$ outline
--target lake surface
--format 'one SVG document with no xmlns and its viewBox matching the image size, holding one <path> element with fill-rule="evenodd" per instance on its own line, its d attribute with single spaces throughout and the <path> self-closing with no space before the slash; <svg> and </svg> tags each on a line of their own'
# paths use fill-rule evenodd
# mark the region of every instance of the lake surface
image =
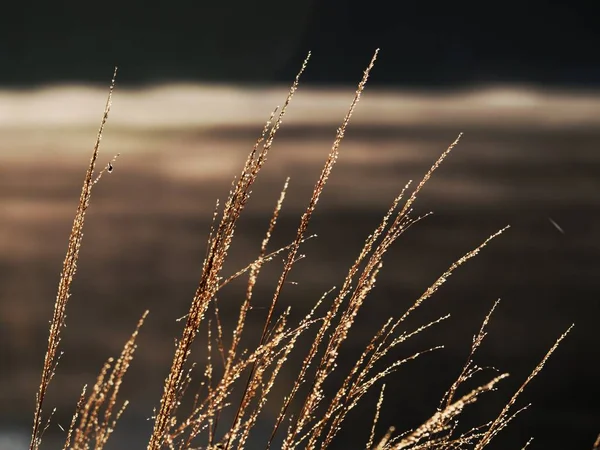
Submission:
<svg viewBox="0 0 600 450">
<path fill-rule="evenodd" d="M 511 372 L 511 377 L 464 419 L 475 425 L 493 416 L 571 322 L 577 326 L 521 398 L 520 405 L 533 404 L 498 438 L 498 447 L 520 448 L 531 435 L 537 448 L 590 448 L 600 428 L 598 365 L 600 298 L 600 93 L 547 92 L 516 87 L 446 93 L 372 91 L 367 88 L 341 147 L 341 155 L 308 230 L 319 235 L 302 246 L 306 258 L 298 263 L 283 291 L 282 304 L 304 313 L 329 288 L 340 285 L 350 264 L 397 194 L 411 178 L 415 186 L 434 161 L 462 131 L 462 141 L 421 192 L 413 215 L 435 212 L 403 234 L 389 253 L 375 289 L 360 313 L 342 355 L 340 374 L 388 317 L 401 315 L 449 265 L 508 223 L 512 227 L 456 273 L 411 319 L 410 328 L 450 312 L 451 318 L 397 349 L 397 358 L 443 343 L 446 347 L 407 366 L 388 380 L 380 431 L 393 424 L 404 431 L 429 417 L 467 358 L 472 337 L 496 298 L 502 298 L 476 362 Z M 149 432 L 147 419 L 158 402 L 180 325 L 176 320 L 187 312 L 199 276 L 215 199 L 223 201 L 271 110 L 285 100 L 286 88 L 243 89 L 225 86 L 169 86 L 139 90 L 117 90 L 103 140 L 100 167 L 118 153 L 122 154 L 94 191 L 63 341 L 64 354 L 50 389 L 46 410 L 59 408 L 47 433 L 48 449 L 64 436 L 56 424 L 67 426 L 82 385 L 93 382 L 102 363 L 120 350 L 145 308 L 151 310 L 124 386 L 124 397 L 132 401 L 110 448 L 137 448 Z M 15 437 L 28 432 L 58 280 L 71 223 L 107 92 L 85 87 L 64 87 L 25 91 L 0 91 L 0 428 Z M 299 88 L 240 222 L 225 274 L 233 273 L 255 257 L 286 176 L 292 179 L 271 249 L 290 242 L 353 94 L 352 90 Z M 282 260 L 271 261 L 257 287 L 257 308 L 251 312 L 247 330 L 250 340 L 259 333 Z M 362 419 L 371 421 L 375 399 L 368 399 L 350 417 L 337 449 L 367 440 L 370 426 L 363 430 Z M 243 283 L 232 284 L 218 297 L 226 329 L 234 323 Z M 292 370 L 284 373 L 274 399 L 295 376 Z M 267 407 L 266 418 L 279 409 L 275 401 Z"/>
</svg>

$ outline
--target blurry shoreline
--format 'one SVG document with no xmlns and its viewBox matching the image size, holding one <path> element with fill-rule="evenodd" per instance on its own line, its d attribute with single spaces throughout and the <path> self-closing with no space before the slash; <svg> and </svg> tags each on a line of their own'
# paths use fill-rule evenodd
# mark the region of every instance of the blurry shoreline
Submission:
<svg viewBox="0 0 600 450">
<path fill-rule="evenodd" d="M 462 125 L 523 129 L 584 128 L 600 126 L 600 92 L 588 92 L 561 90 L 546 90 L 515 86 L 498 86 L 485 88 L 442 92 L 421 92 L 367 88 L 353 119 L 354 126 L 401 127 L 458 127 Z M 249 89 L 218 85 L 169 85 L 136 89 L 119 87 L 117 82 L 111 115 L 111 129 L 162 130 L 170 129 L 261 126 L 274 108 L 286 99 L 288 87 L 255 88 Z M 0 89 L 0 128 L 4 131 L 35 127 L 85 128 L 97 125 L 106 100 L 107 88 L 76 86 L 52 86 L 27 90 L 12 90 Z M 324 126 L 338 124 L 345 113 L 354 93 L 353 88 L 316 88 L 300 86 L 289 110 L 286 122 L 292 122 L 298 126 L 317 125 Z"/>
</svg>

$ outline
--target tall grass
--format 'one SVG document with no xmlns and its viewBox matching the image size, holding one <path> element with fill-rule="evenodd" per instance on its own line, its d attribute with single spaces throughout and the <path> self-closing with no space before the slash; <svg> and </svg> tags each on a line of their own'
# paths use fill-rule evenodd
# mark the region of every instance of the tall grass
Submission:
<svg viewBox="0 0 600 450">
<path fill-rule="evenodd" d="M 291 244 L 276 251 L 268 251 L 269 242 L 284 202 L 289 180 L 285 181 L 257 256 L 246 268 L 228 277 L 223 272 L 239 219 L 250 197 L 252 187 L 265 163 L 310 56 L 306 58 L 282 107 L 271 114 L 232 187 L 223 208 L 216 206 L 198 286 L 189 308 L 153 421 L 153 429 L 146 444 L 148 450 L 205 448 L 228 449 L 248 447 L 249 438 L 268 400 L 279 404 L 279 413 L 271 423 L 271 431 L 262 444 L 267 449 L 277 444 L 282 450 L 326 448 L 333 443 L 348 414 L 370 390 L 381 389 L 368 441 L 358 447 L 373 449 L 483 449 L 522 411 L 514 408 L 516 399 L 541 369 L 571 328 L 560 337 L 495 418 L 473 426 L 468 432 L 457 431 L 457 419 L 466 407 L 497 386 L 508 374 L 493 375 L 486 383 L 459 396 L 461 385 L 482 369 L 474 364 L 474 356 L 486 335 L 486 327 L 498 302 L 494 305 L 473 341 L 471 353 L 462 371 L 443 397 L 439 406 L 421 426 L 400 433 L 394 428 L 377 434 L 377 423 L 386 397 L 384 380 L 406 363 L 441 347 L 429 348 L 380 368 L 378 363 L 396 347 L 448 318 L 443 317 L 412 330 L 404 329 L 406 319 L 441 287 L 452 273 L 473 257 L 507 228 L 499 230 L 450 266 L 405 312 L 388 320 L 366 345 L 348 372 L 341 376 L 337 389 L 330 390 L 331 375 L 337 368 L 341 347 L 351 332 L 358 314 L 375 284 L 388 249 L 406 230 L 422 218 L 412 216 L 412 207 L 425 183 L 458 143 L 460 136 L 442 154 L 412 191 L 409 182 L 394 200 L 378 226 L 366 240 L 339 289 L 333 288 L 317 301 L 311 311 L 298 322 L 292 320 L 289 307 L 279 316 L 274 315 L 291 270 L 301 257 L 299 251 L 320 198 L 339 156 L 343 138 L 378 55 L 377 50 L 366 69 L 337 133 Z M 94 187 L 104 172 L 112 170 L 112 161 L 95 176 L 101 137 L 110 109 L 115 80 L 113 76 L 106 106 L 88 169 L 85 176 L 61 274 L 35 408 L 30 450 L 39 449 L 44 428 L 43 411 L 47 391 L 60 357 L 60 343 L 71 286 L 76 271 L 85 217 Z M 136 339 L 147 312 L 142 317 L 119 357 L 106 362 L 90 392 L 84 387 L 65 440 L 64 449 L 103 449 L 128 403 L 119 401 L 120 387 L 134 355 Z M 258 344 L 254 349 L 241 349 L 248 311 L 252 308 L 254 287 L 264 265 L 281 253 L 285 255 L 285 264 L 273 291 Z M 213 340 L 207 312 L 222 287 L 242 275 L 249 278 L 241 299 L 238 320 L 231 333 L 230 346 L 225 349 L 222 328 L 217 312 L 218 334 Z M 183 412 L 180 407 L 190 385 L 202 383 L 191 378 L 191 348 L 203 326 L 207 328 L 209 336 L 203 383 L 203 395 L 195 395 L 191 411 Z M 312 343 L 305 354 L 300 368 L 283 399 L 274 397 L 272 388 L 300 337 L 311 333 Z M 226 424 L 222 412 L 231 410 L 232 421 Z M 220 356 L 219 376 L 216 370 L 215 346 Z"/>
</svg>

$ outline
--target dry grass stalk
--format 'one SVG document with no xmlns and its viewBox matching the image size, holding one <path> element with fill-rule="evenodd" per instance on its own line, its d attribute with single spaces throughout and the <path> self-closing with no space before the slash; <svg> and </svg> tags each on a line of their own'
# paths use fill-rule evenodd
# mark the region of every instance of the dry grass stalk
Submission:
<svg viewBox="0 0 600 450">
<path fill-rule="evenodd" d="M 478 253 L 490 240 L 500 234 L 500 232 L 493 235 L 478 247 L 454 263 L 417 301 L 409 310 L 388 329 L 388 321 L 361 356 L 341 387 L 333 398 L 328 410 L 324 415 L 324 419 L 335 417 L 325 438 L 325 445 L 329 444 L 340 428 L 341 424 L 349 410 L 353 408 L 366 391 L 378 381 L 396 370 L 401 365 L 425 353 L 420 352 L 406 359 L 397 361 L 388 367 L 382 370 L 370 379 L 366 380 L 368 374 L 379 360 L 389 352 L 392 348 L 429 327 L 449 317 L 445 316 L 421 327 L 409 334 L 404 333 L 388 343 L 388 339 L 393 336 L 394 332 L 406 318 L 408 314 L 422 304 L 424 300 L 430 296 L 456 268 Z M 314 446 L 324 427 L 323 418 L 319 426 L 314 429 L 308 448 Z M 348 319 L 343 319 L 339 322 L 345 324 L 345 333 L 352 324 L 353 316 Z M 367 356 L 371 352 L 370 360 L 359 370 Z M 356 307 L 360 307 L 370 288 L 369 286 L 367 291 Z M 373 351 L 374 343 L 379 341 L 376 349 Z M 427 351 L 435 350 L 442 347 L 435 347 Z M 357 373 L 356 379 L 352 380 Z M 341 404 L 344 397 L 343 407 Z M 384 256 L 382 251 L 380 257 Z M 353 306 L 351 301 L 349 306 Z"/>
<path fill-rule="evenodd" d="M 352 115 L 363 91 L 378 54 L 378 50 L 376 50 L 358 86 L 347 114 L 338 130 L 332 147 L 320 176 L 316 184 L 309 204 L 301 219 L 294 246 L 291 250 L 274 294 L 273 301 L 263 331 L 263 338 L 269 325 L 271 316 L 287 276 L 290 272 L 300 244 L 319 199 L 339 155 L 339 148 Z M 308 368 L 312 359 L 316 353 L 317 348 L 334 315 L 328 313 L 309 353 L 303 364 L 303 368 L 296 381 L 289 396 L 287 396 L 268 443 L 270 445 L 284 417 L 291 402 L 297 393 L 298 389 L 303 381 L 305 372 Z M 285 439 L 284 446 L 289 442 Z"/>
<path fill-rule="evenodd" d="M 93 445 L 94 450 L 100 450 L 104 448 L 118 421 L 127 406 L 128 402 L 124 402 L 120 408 L 116 410 L 117 399 L 123 380 L 133 358 L 136 347 L 135 341 L 148 312 L 146 311 L 138 323 L 136 329 L 126 343 L 120 356 L 115 362 L 112 357 L 105 363 L 88 398 L 84 403 L 85 393 L 85 386 L 80 399 L 70 427 L 65 444 L 63 449 L 88 450 Z M 73 444 L 71 447 L 71 436 L 73 436 Z M 75 428 L 76 421 L 80 424 Z"/>
<path fill-rule="evenodd" d="M 271 218 L 269 226 L 261 245 L 258 259 L 251 264 L 245 299 L 241 307 L 236 328 L 233 332 L 232 343 L 229 352 L 225 370 L 229 371 L 236 356 L 237 350 L 241 340 L 241 336 L 243 331 L 247 314 L 251 307 L 250 303 L 252 298 L 253 290 L 263 265 L 266 261 L 266 253 L 268 244 L 278 219 L 285 197 L 289 183 L 289 178 L 287 178 Z M 256 385 L 262 373 L 260 367 L 257 373 L 255 365 L 251 373 L 248 378 L 244 392 L 229 438 L 235 436 L 240 426 L 240 415 L 248 404 L 257 390 Z M 247 439 L 249 431 L 256 419 L 266 400 L 266 393 L 264 393 L 260 406 L 256 408 L 245 429 L 246 430 L 240 439 L 240 446 Z M 265 391 L 268 393 L 272 386 L 271 382 Z M 293 342 L 287 351 L 288 355 L 293 346 Z M 277 373 L 282 366 L 278 364 Z M 212 443 L 212 436 L 209 442 Z"/>
<path fill-rule="evenodd" d="M 470 353 L 464 366 L 459 376 L 444 397 L 442 401 L 447 407 L 452 403 L 457 390 L 462 383 L 473 377 L 477 373 L 484 369 L 474 364 L 474 357 L 475 353 L 480 346 L 487 335 L 486 328 L 490 320 L 493 313 L 500 302 L 498 299 L 494 304 L 484 320 L 477 335 L 473 336 L 473 342 Z"/>
<path fill-rule="evenodd" d="M 530 446 L 533 441 L 533 438 L 530 438 L 522 448 L 521 450 L 525 450 Z"/>
<path fill-rule="evenodd" d="M 384 394 L 386 385 L 384 383 L 381 388 L 380 395 L 376 407 L 376 411 L 368 441 L 365 448 L 370 450 L 373 446 L 374 440 L 376 427 L 378 423 L 382 405 L 383 404 Z"/>
<path fill-rule="evenodd" d="M 288 434 L 284 443 L 284 448 L 294 448 L 299 442 L 293 443 L 293 439 L 307 425 L 323 397 L 322 386 L 331 372 L 335 369 L 339 348 L 345 340 L 357 314 L 374 285 L 376 277 L 383 263 L 384 254 L 398 237 L 420 218 L 410 219 L 409 214 L 418 193 L 437 168 L 458 142 L 460 136 L 441 156 L 426 174 L 386 231 L 386 227 L 400 202 L 407 187 L 403 191 L 395 200 L 379 226 L 367 240 L 357 260 L 350 270 L 339 294 L 327 315 L 325 321 L 305 362 L 304 367 L 308 367 L 327 329 L 332 323 L 340 308 L 345 297 L 352 292 L 347 307 L 343 312 L 328 342 L 302 410 L 295 424 L 295 430 Z M 417 308 L 441 286 L 454 270 L 474 256 L 492 239 L 500 234 L 502 230 L 489 238 L 481 245 L 453 264 L 415 303 L 392 327 L 390 334 Z M 323 420 L 319 421 L 318 426 L 312 428 L 312 435 L 307 445 L 311 449 L 324 431 L 327 420 L 337 411 L 345 411 L 339 408 L 339 402 L 346 394 L 347 385 L 343 385 L 335 396 Z M 370 254 L 370 256 L 356 287 L 352 290 L 351 286 L 361 264 Z M 340 415 L 325 439 L 326 444 L 333 438 L 344 415 Z M 380 243 L 372 250 L 379 236 L 383 236 Z M 304 372 L 297 380 L 298 385 L 303 382 Z M 363 391 L 354 390 L 355 395 Z M 384 371 L 384 376 L 391 372 Z"/>
<path fill-rule="evenodd" d="M 592 450 L 600 450 L 600 434 L 599 434 L 593 446 Z"/>
<path fill-rule="evenodd" d="M 492 390 L 499 381 L 507 377 L 507 373 L 496 377 L 488 383 L 473 390 L 455 402 L 449 405 L 441 411 L 436 412 L 431 418 L 408 436 L 400 442 L 392 447 L 395 450 L 399 450 L 413 447 L 423 439 L 431 437 L 438 433 L 447 429 L 447 424 L 461 413 L 466 406 L 476 401 L 481 394 Z"/>
<path fill-rule="evenodd" d="M 511 419 L 512 418 L 507 415 L 519 396 L 524 390 L 527 385 L 538 375 L 551 355 L 558 347 L 560 343 L 568 334 L 575 325 L 571 325 L 557 340 L 541 361 L 531 373 L 525 381 L 514 394 L 491 425 L 486 433 L 475 447 L 475 450 L 480 450 L 490 443 L 493 438 L 506 426 Z"/>
<path fill-rule="evenodd" d="M 475 402 L 480 394 L 492 390 L 499 381 L 509 375 L 505 374 L 496 377 L 487 384 L 473 390 L 458 401 L 454 401 L 457 390 L 461 384 L 483 369 L 474 364 L 474 355 L 486 336 L 486 328 L 492 315 L 499 303 L 498 299 L 485 318 L 478 333 L 473 337 L 473 342 L 469 356 L 459 376 L 444 396 L 440 406 L 434 415 L 416 430 L 403 436 L 398 436 L 389 440 L 390 448 L 409 448 L 413 449 L 422 448 L 460 448 L 464 445 L 470 445 L 482 435 L 481 430 L 485 428 L 490 424 L 480 425 L 457 437 L 453 436 L 457 424 L 454 420 L 468 404 Z M 421 442 L 426 438 L 427 442 Z M 387 448 L 384 444 L 382 448 Z"/>
<path fill-rule="evenodd" d="M 328 309 L 322 317 L 314 317 L 330 289 L 295 327 L 290 322 L 290 307 L 273 320 L 289 272 L 300 258 L 299 246 L 312 236 L 305 237 L 309 223 L 339 155 L 342 140 L 378 55 L 376 50 L 364 74 L 337 134 L 291 245 L 269 253 L 267 249 L 286 195 L 289 179 L 285 183 L 275 207 L 257 258 L 243 269 L 226 278 L 222 277 L 222 269 L 235 233 L 237 222 L 250 196 L 250 190 L 265 162 L 308 60 L 304 62 L 279 113 L 273 112 L 245 162 L 240 177 L 234 181 L 217 226 L 220 203 L 216 205 L 199 283 L 188 312 L 181 337 L 178 341 L 148 444 L 148 450 L 170 449 L 193 450 L 199 437 L 205 438 L 209 449 L 246 448 L 251 432 L 271 395 L 276 380 L 300 336 L 313 325 L 320 323 L 314 340 L 293 383 L 283 401 L 266 446 L 270 448 L 285 419 L 290 419 L 282 445 L 282 449 L 328 447 L 339 432 L 348 413 L 373 386 L 407 362 L 441 347 L 430 348 L 375 370 L 378 363 L 398 345 L 450 316 L 445 316 L 410 331 L 397 332 L 408 316 L 433 295 L 452 273 L 507 228 L 500 230 L 450 266 L 398 319 L 390 318 L 365 348 L 327 404 L 324 386 L 329 376 L 336 368 L 341 346 L 346 340 L 360 310 L 374 287 L 387 250 L 405 231 L 424 217 L 411 218 L 412 208 L 421 189 L 459 141 L 461 134 L 432 166 L 399 210 L 399 206 L 409 187 L 409 182 L 395 199 L 379 225 L 367 239 Z M 366 448 L 387 449 L 483 449 L 522 409 L 509 414 L 519 394 L 539 372 L 548 358 L 568 332 L 559 339 L 495 420 L 456 436 L 457 418 L 466 406 L 476 401 L 481 394 L 492 390 L 506 374 L 500 375 L 455 400 L 458 387 L 482 369 L 474 364 L 473 357 L 486 335 L 485 329 L 496 306 L 496 302 L 474 338 L 470 355 L 462 371 L 443 398 L 437 411 L 416 430 L 395 436 L 393 426 L 374 447 L 375 431 L 384 399 L 384 388 L 380 395 Z M 88 399 L 83 390 L 63 448 L 88 449 L 93 440 L 97 450 L 104 446 L 123 410 L 114 413 L 120 386 L 135 349 L 135 339 L 143 318 L 113 368 L 111 360 L 104 366 Z M 30 450 L 39 448 L 42 403 L 57 360 L 57 351 L 70 284 L 74 274 L 82 236 L 81 231 L 92 188 L 105 171 L 92 178 L 102 132 L 108 114 L 114 83 L 114 78 L 90 165 L 85 179 L 61 277 L 36 409 Z M 288 252 L 267 313 L 257 348 L 241 350 L 241 340 L 257 280 L 263 265 L 284 251 Z M 191 410 L 184 419 L 178 418 L 178 408 L 191 383 L 192 366 L 187 368 L 192 346 L 210 304 L 214 305 L 217 349 L 223 368 L 220 378 L 214 370 L 212 320 L 208 320 L 208 353 L 204 376 Z M 216 295 L 221 288 L 246 273 L 248 281 L 229 348 L 225 348 Z M 245 373 L 247 375 L 233 421 L 223 437 L 217 435 L 221 412 L 231 404 L 230 396 Z M 288 417 L 290 406 L 308 380 L 310 384 L 296 418 Z M 315 359 L 314 373 L 310 372 Z"/>
<path fill-rule="evenodd" d="M 84 180 L 76 213 L 68 242 L 67 250 L 60 279 L 55 303 L 53 316 L 51 321 L 47 348 L 43 365 L 40 385 L 36 398 L 36 402 L 30 446 L 30 450 L 37 450 L 41 442 L 40 432 L 44 400 L 49 385 L 54 375 L 59 357 L 58 350 L 61 339 L 61 331 L 65 324 L 66 308 L 70 295 L 70 287 L 76 272 L 83 233 L 83 229 L 86 212 L 89 206 L 93 187 L 100 178 L 94 179 L 94 173 L 103 131 L 110 110 L 117 69 L 115 68 L 104 112 L 93 150 L 91 159 Z"/>
<path fill-rule="evenodd" d="M 204 262 L 200 282 L 192 302 L 183 333 L 174 356 L 172 366 L 166 381 L 159 411 L 155 419 L 153 432 L 147 450 L 158 450 L 161 446 L 168 433 L 169 425 L 177 407 L 176 396 L 177 387 L 181 382 L 185 364 L 191 351 L 191 347 L 209 304 L 218 290 L 221 278 L 220 274 L 234 234 L 236 222 L 245 206 L 250 194 L 250 189 L 265 161 L 274 139 L 275 135 L 281 124 L 288 105 L 297 89 L 300 77 L 308 62 L 308 56 L 291 88 L 287 99 L 270 131 L 261 151 L 257 153 L 259 144 L 263 141 L 270 124 L 269 122 L 265 128 L 261 137 L 257 142 L 249 156 L 239 179 L 233 188 L 225 205 L 220 225 L 210 240 L 208 254 Z"/>
<path fill-rule="evenodd" d="M 496 435 L 504 428 L 521 412 L 530 405 L 524 407 L 509 415 L 510 410 L 528 383 L 539 374 L 547 360 L 570 331 L 573 325 L 559 338 L 534 370 L 509 401 L 495 420 L 473 428 L 457 437 L 453 437 L 457 422 L 453 422 L 466 406 L 476 401 L 480 394 L 494 389 L 497 382 L 509 375 L 507 374 L 499 375 L 487 384 L 474 389 L 457 401 L 452 401 L 459 386 L 483 369 L 474 364 L 473 356 L 482 343 L 486 335 L 486 328 L 494 311 L 499 303 L 499 299 L 494 304 L 484 320 L 478 334 L 474 336 L 471 351 L 463 370 L 446 394 L 442 402 L 443 406 L 426 422 L 416 430 L 401 439 L 399 437 L 390 439 L 386 438 L 386 443 L 380 443 L 377 448 L 398 450 L 403 449 L 436 449 L 463 448 L 467 447 L 479 450 L 487 446 Z M 525 445 L 524 449 L 531 443 L 531 439 Z"/>
</svg>

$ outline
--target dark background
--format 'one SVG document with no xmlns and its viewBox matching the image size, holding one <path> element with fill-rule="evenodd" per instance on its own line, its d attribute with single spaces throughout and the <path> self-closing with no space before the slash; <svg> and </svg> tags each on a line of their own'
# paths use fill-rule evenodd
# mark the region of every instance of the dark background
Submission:
<svg viewBox="0 0 600 450">
<path fill-rule="evenodd" d="M 386 1 L 301 0 L 296 2 L 267 0 L 257 2 L 236 0 L 218 2 L 194 1 L 148 2 L 130 0 L 121 2 L 39 1 L 4 2 L 0 19 L 0 53 L 2 60 L 0 83 L 7 85 L 27 85 L 51 82 L 105 82 L 115 64 L 121 67 L 120 83 L 133 84 L 178 81 L 199 81 L 269 83 L 290 81 L 308 50 L 314 51 L 313 63 L 304 80 L 323 83 L 353 83 L 373 50 L 381 46 L 385 56 L 379 64 L 379 74 L 371 83 L 430 88 L 505 82 L 568 86 L 577 88 L 597 86 L 600 81 L 600 63 L 598 58 L 600 3 L 592 1 L 523 1 L 509 0 L 500 2 Z"/>
<path fill-rule="evenodd" d="M 228 274 L 246 264 L 255 254 L 285 175 L 292 176 L 292 187 L 275 242 L 289 243 L 354 88 L 376 47 L 382 51 L 342 147 L 342 153 L 309 230 L 321 236 L 306 245 L 307 258 L 292 275 L 298 286 L 286 286 L 284 302 L 301 312 L 340 280 L 393 198 L 409 179 L 418 180 L 461 130 L 466 137 L 419 197 L 415 214 L 437 213 L 413 228 L 389 254 L 371 303 L 362 312 L 342 357 L 340 375 L 388 316 L 400 314 L 454 261 L 507 223 L 513 227 L 450 279 L 410 324 L 415 327 L 450 311 L 454 318 L 399 350 L 391 359 L 443 343 L 447 349 L 408 366 L 389 380 L 379 435 L 390 424 L 403 431 L 429 418 L 467 356 L 472 337 L 495 299 L 503 298 L 476 362 L 511 372 L 510 380 L 467 412 L 465 427 L 492 418 L 571 322 L 577 326 L 518 403 L 534 405 L 507 428 L 492 448 L 520 448 L 533 435 L 535 449 L 590 449 L 600 427 L 598 374 L 600 239 L 600 129 L 598 125 L 600 69 L 599 2 L 284 1 L 213 2 L 10 2 L 0 10 L 0 124 L 0 339 L 0 441 L 10 429 L 27 438 L 59 272 L 96 124 L 84 118 L 102 110 L 105 90 L 115 65 L 120 66 L 115 102 L 103 143 L 103 164 L 118 150 L 123 154 L 112 177 L 103 180 L 93 199 L 63 342 L 65 353 L 52 386 L 47 408 L 57 405 L 56 422 L 66 425 L 83 383 L 92 383 L 102 363 L 119 350 L 145 308 L 151 311 L 123 391 L 131 404 L 115 434 L 112 449 L 142 448 L 149 432 L 148 416 L 157 404 L 180 324 L 174 321 L 186 312 L 199 275 L 214 201 L 225 197 L 272 105 L 242 106 L 243 120 L 219 126 L 168 122 L 169 108 L 188 107 L 200 115 L 217 106 L 205 91 L 149 92 L 143 88 L 176 82 L 243 86 L 231 94 L 256 100 L 261 88 L 288 86 L 309 50 L 314 54 L 236 238 Z M 343 450 L 365 441 L 376 400 L 371 397 L 355 410 L 335 446 Z M 266 304 L 280 266 L 275 263 L 257 292 L 257 302 Z M 238 311 L 240 290 L 229 290 L 221 297 L 223 311 Z M 473 91 L 497 85 L 520 89 L 492 91 L 491 100 L 468 97 Z M 328 120 L 302 122 L 294 111 L 309 115 L 312 107 Z M 160 126 L 143 128 L 135 118 L 167 117 Z M 65 434 L 51 425 L 46 443 L 60 442 Z M 260 330 L 263 310 L 256 310 L 248 329 Z M 394 109 L 396 117 L 382 115 L 391 102 L 416 106 Z M 274 397 L 281 398 L 293 373 L 290 367 Z M 93 84 L 98 90 L 70 90 L 74 84 Z M 10 122 L 12 106 L 24 124 Z M 276 405 L 267 408 L 266 421 L 278 410 Z M 550 217 L 563 227 L 564 234 L 551 224 Z M 285 87 L 277 95 L 277 103 L 285 99 Z M 65 85 L 65 91 L 51 90 L 54 84 Z M 231 328 L 236 315 L 223 319 Z M 48 106 L 47 122 L 38 120 Z"/>
</svg>

